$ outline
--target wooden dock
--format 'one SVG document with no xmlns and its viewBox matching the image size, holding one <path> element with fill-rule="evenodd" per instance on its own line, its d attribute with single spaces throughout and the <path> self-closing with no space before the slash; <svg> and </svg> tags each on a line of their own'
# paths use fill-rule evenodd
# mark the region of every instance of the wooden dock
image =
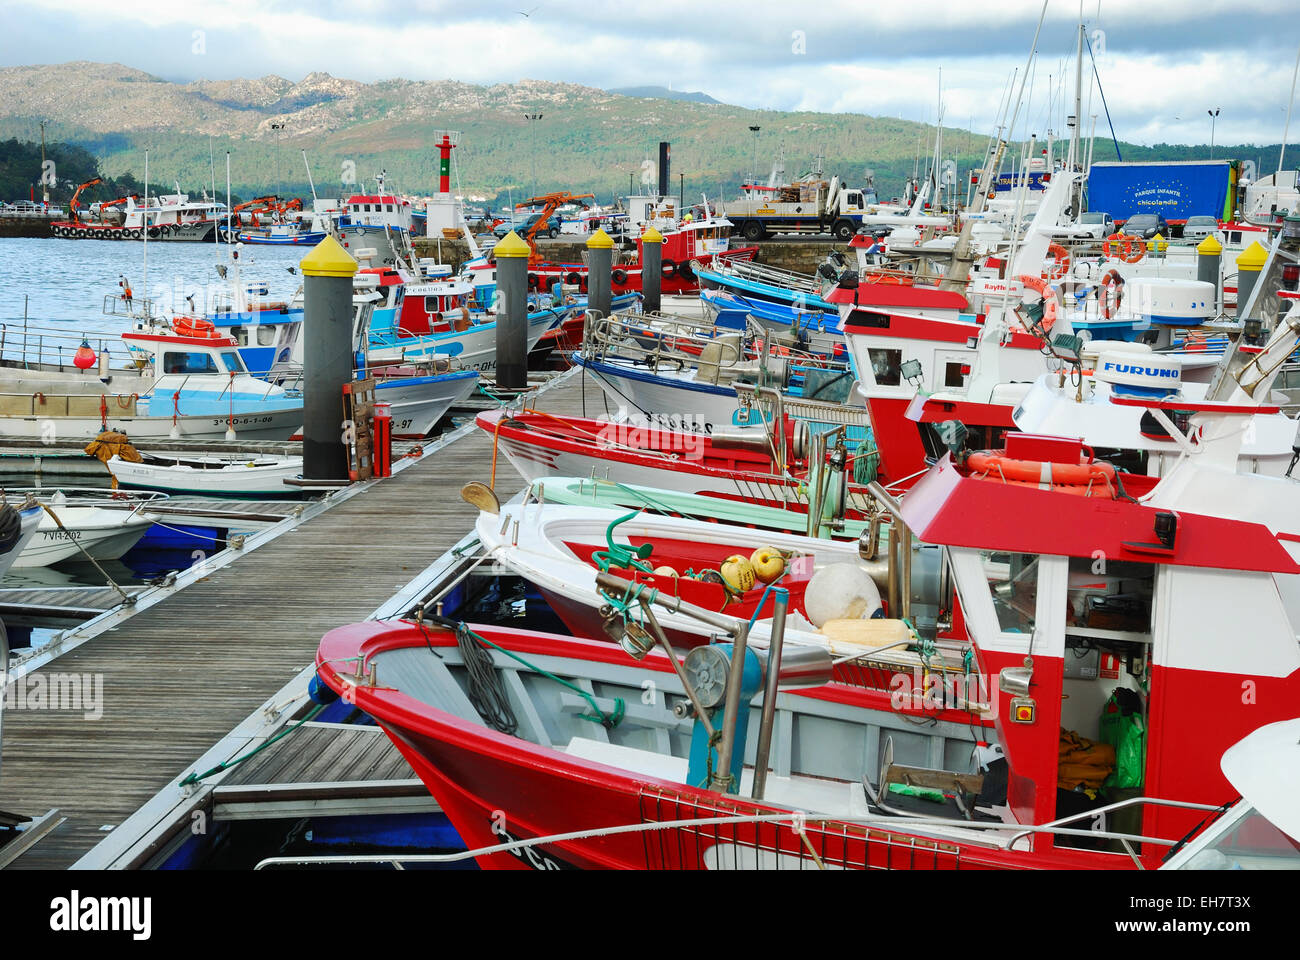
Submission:
<svg viewBox="0 0 1300 960">
<path fill-rule="evenodd" d="M 488 481 L 492 459 L 492 437 L 472 427 L 398 472 L 307 518 L 286 520 L 287 529 L 273 528 L 264 544 L 252 539 L 243 554 L 45 664 L 33 674 L 102 678 L 101 717 L 85 709 L 5 709 L 0 770 L 0 810 L 37 817 L 56 807 L 65 821 L 11 863 L 9 869 L 62 869 L 71 866 L 163 787 L 184 778 L 199 757 L 311 662 L 321 634 L 334 627 L 363 619 L 459 540 L 472 526 L 477 512 L 458 497 L 460 486 L 470 480 Z M 565 414 L 580 414 L 582 388 L 576 372 L 551 384 L 534 399 L 538 409 Z M 524 484 L 503 456 L 497 465 L 497 487 L 504 500 Z M 586 405 L 599 404 L 600 389 L 586 384 Z"/>
</svg>

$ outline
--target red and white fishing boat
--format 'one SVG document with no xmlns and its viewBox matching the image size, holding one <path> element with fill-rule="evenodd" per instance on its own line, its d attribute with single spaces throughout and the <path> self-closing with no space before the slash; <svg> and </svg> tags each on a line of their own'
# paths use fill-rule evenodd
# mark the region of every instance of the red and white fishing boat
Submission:
<svg viewBox="0 0 1300 960">
<path fill-rule="evenodd" d="M 772 430 L 763 426 L 739 427 L 706 433 L 685 429 L 676 430 L 650 422 L 606 420 L 562 416 L 536 411 L 492 410 L 479 413 L 475 420 L 526 481 L 552 476 L 598 476 L 610 480 L 807 511 L 811 446 L 808 428 L 787 417 L 784 429 Z M 870 499 L 861 483 L 847 483 L 845 501 L 850 516 L 867 508 Z M 848 454 L 844 467 L 853 471 L 857 454 Z"/>
<path fill-rule="evenodd" d="M 475 530 L 486 553 L 537 587 L 575 636 L 603 638 L 606 600 L 597 587 L 597 573 L 622 557 L 632 566 L 621 569 L 619 576 L 702 608 L 753 621 L 754 637 L 765 637 L 771 629 L 771 608 L 764 582 L 754 576 L 740 586 L 724 583 L 726 560 L 736 556 L 751 558 L 758 550 L 779 551 L 780 586 L 788 590 L 790 617 L 786 638 L 803 644 L 828 645 L 814 625 L 826 619 L 816 612 L 826 608 L 825 587 L 812 586 L 816 573 L 833 564 L 852 564 L 866 575 L 858 584 L 862 617 L 884 612 L 881 591 L 890 587 L 887 559 L 860 560 L 858 542 L 835 541 L 690 518 L 550 503 L 534 503 L 527 500 L 481 513 Z M 924 586 L 938 584 L 939 553 L 934 547 L 913 552 L 916 592 L 908 609 L 914 618 L 923 602 L 936 608 L 939 598 L 926 595 Z M 693 646 L 708 642 L 713 629 L 682 614 L 667 612 L 659 620 L 674 645 Z M 934 610 L 922 615 L 934 621 Z"/>
<path fill-rule="evenodd" d="M 1207 403 L 1190 418 L 1205 454 L 1179 462 L 1163 479 L 1123 477 L 1123 495 L 1114 470 L 1092 462 L 1079 441 L 1014 435 L 1005 449 L 959 462 L 947 457 L 912 488 L 895 515 L 924 542 L 942 547 L 951 584 L 935 638 L 971 646 L 970 674 L 997 680 L 986 701 L 968 697 L 959 706 L 992 718 L 1009 767 L 1004 797 L 983 779 L 904 765 L 877 730 L 860 691 L 879 681 L 874 673 L 786 690 L 760 713 L 756 691 L 785 685 L 785 667 L 804 664 L 803 683 L 827 678 L 825 664 L 812 669 L 791 644 L 772 675 L 748 651 L 733 672 L 727 661 L 745 639 L 739 626 L 728 631 L 737 643 L 692 650 L 681 672 L 658 650 L 641 660 L 639 677 L 615 646 L 494 627 L 474 636 L 412 623 L 366 623 L 334 630 L 323 638 L 316 661 L 323 682 L 378 720 L 435 796 L 483 866 L 514 868 L 1110 868 L 1155 867 L 1206 815 L 1237 796 L 1218 764 L 1227 749 L 1260 726 L 1294 718 L 1300 690 L 1300 489 L 1293 480 L 1237 473 L 1236 464 L 1250 404 Z M 1092 742 L 1115 723 L 1123 732 L 1126 761 L 1085 746 L 1089 764 L 1125 777 L 1107 800 L 1074 789 L 1091 782 L 1062 748 L 1063 729 Z M 516 721 L 508 732 L 488 725 L 471 704 L 480 694 L 460 665 L 468 654 L 487 660 Z M 904 802 L 917 786 L 939 794 L 934 804 Z M 753 713 L 766 744 L 749 748 Z M 1018 479 L 1032 466 L 1055 483 Z M 1075 662 L 1094 656 L 1098 670 L 1080 673 Z M 733 747 L 730 768 L 713 746 Z"/>
</svg>

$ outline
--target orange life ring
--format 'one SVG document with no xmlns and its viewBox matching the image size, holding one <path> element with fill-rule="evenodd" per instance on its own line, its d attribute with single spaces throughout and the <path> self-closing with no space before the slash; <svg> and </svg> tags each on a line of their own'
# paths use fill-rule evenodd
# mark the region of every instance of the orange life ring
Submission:
<svg viewBox="0 0 1300 960">
<path fill-rule="evenodd" d="M 1103 494 L 1113 498 L 1117 491 L 1116 470 L 1111 464 L 1094 462 L 1091 458 L 1087 463 L 1069 464 L 1011 459 L 989 451 L 971 453 L 965 462 L 973 474 L 1000 479 L 1005 483 L 1028 486 L 1088 496 Z"/>
<path fill-rule="evenodd" d="M 172 325 L 175 333 L 182 336 L 201 338 L 214 338 L 220 336 L 216 333 L 214 324 L 206 319 L 182 316 L 175 318 Z"/>
<path fill-rule="evenodd" d="M 1048 248 L 1048 252 L 1053 258 L 1053 266 L 1042 274 L 1045 279 L 1053 281 L 1062 279 L 1068 274 L 1071 264 L 1071 257 L 1067 249 L 1059 243 L 1051 243 Z"/>
<path fill-rule="evenodd" d="M 1146 243 L 1139 238 L 1122 233 L 1117 233 L 1109 236 L 1103 244 L 1103 252 L 1107 257 L 1116 256 L 1125 263 L 1136 263 L 1143 259 L 1146 253 Z M 1116 246 L 1121 248 L 1119 253 L 1113 252 Z"/>
<path fill-rule="evenodd" d="M 1123 297 L 1124 279 L 1117 270 L 1111 269 L 1101 280 L 1098 290 L 1098 299 L 1100 306 L 1100 311 L 1103 318 L 1110 319 L 1117 313 Z"/>
<path fill-rule="evenodd" d="M 1043 313 L 1040 325 L 1043 333 L 1049 333 L 1055 324 L 1060 308 L 1059 292 L 1055 285 L 1049 283 L 1042 278 L 1024 275 L 1016 277 L 1026 288 L 1036 291 L 1043 303 Z"/>
</svg>

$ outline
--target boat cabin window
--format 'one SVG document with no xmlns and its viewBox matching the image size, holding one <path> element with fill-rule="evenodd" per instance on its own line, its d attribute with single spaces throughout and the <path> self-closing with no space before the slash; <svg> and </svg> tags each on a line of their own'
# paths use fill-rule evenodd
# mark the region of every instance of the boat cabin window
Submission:
<svg viewBox="0 0 1300 960">
<path fill-rule="evenodd" d="M 1032 634 L 1034 630 L 1038 579 L 1038 555 L 982 551 L 981 556 L 1000 629 L 1006 633 Z"/>
<path fill-rule="evenodd" d="M 215 359 L 210 354 L 201 352 L 191 353 L 167 351 L 164 355 L 163 369 L 165 374 L 202 374 L 219 372 Z"/>
<path fill-rule="evenodd" d="M 953 361 L 946 364 L 944 370 L 944 387 L 960 387 L 964 385 L 965 378 L 967 374 L 968 365 L 958 361 Z"/>
<path fill-rule="evenodd" d="M 1102 555 L 1091 558 L 1073 557 L 1069 563 L 1069 586 L 1067 592 L 1067 635 L 1110 639 L 1150 639 L 1155 577 L 1155 568 L 1153 564 L 1109 560 Z"/>
<path fill-rule="evenodd" d="M 902 351 L 898 349 L 888 349 L 870 348 L 868 352 L 871 362 L 873 375 L 877 384 L 883 386 L 897 386 L 901 384 L 901 357 Z"/>
<path fill-rule="evenodd" d="M 248 345 L 248 329 L 242 326 L 234 326 L 230 328 L 229 333 L 241 346 Z"/>
<path fill-rule="evenodd" d="M 276 331 L 274 326 L 269 324 L 262 324 L 257 327 L 257 343 L 261 346 L 272 346 L 276 341 Z"/>
<path fill-rule="evenodd" d="M 955 436 L 951 427 L 944 426 L 952 421 L 919 423 L 921 438 L 927 460 L 932 463 L 936 462 L 951 451 L 948 439 Z M 1001 446 L 1008 429 L 1004 427 L 962 424 L 967 430 L 963 447 L 969 451 L 995 449 Z"/>
</svg>

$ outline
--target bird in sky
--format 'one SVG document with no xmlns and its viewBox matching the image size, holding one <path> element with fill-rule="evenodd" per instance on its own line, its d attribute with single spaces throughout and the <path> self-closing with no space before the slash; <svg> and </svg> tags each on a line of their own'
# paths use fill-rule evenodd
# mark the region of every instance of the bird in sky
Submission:
<svg viewBox="0 0 1300 960">
<path fill-rule="evenodd" d="M 529 12 L 517 11 L 520 15 L 528 19 L 536 10 L 540 8 L 540 5 L 533 7 Z"/>
</svg>

